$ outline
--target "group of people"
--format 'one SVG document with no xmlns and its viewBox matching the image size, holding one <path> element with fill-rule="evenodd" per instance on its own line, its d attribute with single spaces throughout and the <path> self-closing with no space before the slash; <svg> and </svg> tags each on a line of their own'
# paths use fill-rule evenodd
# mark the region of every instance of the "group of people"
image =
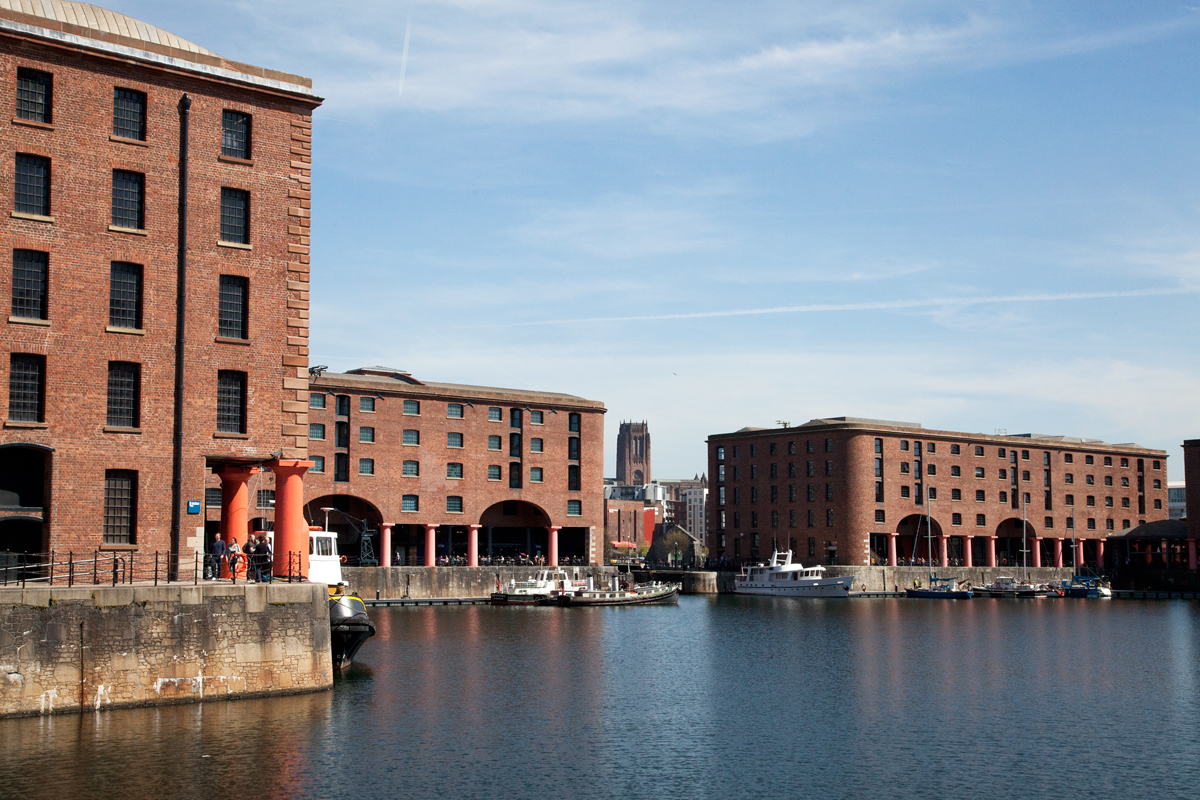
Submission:
<svg viewBox="0 0 1200 800">
<path fill-rule="evenodd" d="M 215 581 L 221 577 L 223 564 L 227 564 L 230 572 L 235 581 L 240 568 L 244 571 L 246 578 L 259 582 L 270 582 L 272 573 L 272 548 L 266 537 L 262 535 L 249 537 L 244 548 L 235 539 L 226 545 L 218 532 L 214 537 L 212 548 L 208 556 L 208 567 L 206 579 Z"/>
</svg>

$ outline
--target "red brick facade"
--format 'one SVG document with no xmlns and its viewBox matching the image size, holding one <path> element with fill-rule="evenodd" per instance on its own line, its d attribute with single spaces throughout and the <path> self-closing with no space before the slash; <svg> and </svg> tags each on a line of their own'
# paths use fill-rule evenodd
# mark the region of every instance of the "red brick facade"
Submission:
<svg viewBox="0 0 1200 800">
<path fill-rule="evenodd" d="M 43 420 L 32 422 L 6 421 L 0 435 L 0 485 L 8 480 L 20 510 L 4 514 L 43 520 L 39 536 L 15 520 L 0 521 L 0 549 L 87 551 L 97 547 L 176 552 L 190 562 L 202 517 L 186 514 L 187 500 L 201 500 L 209 470 L 228 464 L 256 464 L 275 458 L 302 460 L 307 452 L 308 265 L 312 111 L 319 103 L 306 79 L 239 64 L 208 54 L 36 16 L 0 11 L 0 104 L 8 130 L 0 151 L 0 217 L 5 265 L 0 271 L 0 297 L 13 297 L 11 258 L 17 248 L 48 253 L 48 312 L 45 320 L 8 318 L 2 337 L 0 404 L 8 407 L 10 353 L 45 356 Z M 180 542 L 171 542 L 173 447 L 181 171 L 181 97 L 190 96 L 188 151 L 186 309 Z M 136 471 L 135 525 L 129 543 L 104 543 L 106 469 Z M 14 162 L 18 152 L 50 159 L 50 215 L 41 218 L 14 213 Z M 107 426 L 107 374 L 110 360 L 140 364 L 140 425 L 131 429 Z M 137 329 L 109 327 L 110 265 L 116 261 L 142 265 L 142 323 Z M 218 285 L 221 274 L 248 278 L 248 337 L 231 339 L 218 337 Z M 48 125 L 15 118 L 18 67 L 52 74 L 52 119 Z M 144 174 L 144 224 L 140 230 L 112 228 L 113 169 Z M 217 371 L 242 371 L 247 377 L 245 433 L 217 433 Z M 249 245 L 229 246 L 221 241 L 221 187 L 249 192 Z M 118 87 L 146 94 L 145 140 L 114 137 L 114 93 Z M 251 116 L 250 159 L 222 156 L 223 111 L 241 111 Z M 42 491 L 12 475 L 42 470 Z"/>
<path fill-rule="evenodd" d="M 1011 563 L 1023 526 L 1030 543 L 1030 561 L 1052 561 L 1073 538 L 1084 540 L 1083 561 L 1093 562 L 1104 553 L 1094 544 L 1108 533 L 1167 517 L 1166 452 L 1142 447 L 1060 437 L 988 435 L 929 430 L 903 423 L 836 418 L 783 429 L 748 429 L 709 437 L 710 529 L 707 543 L 711 557 L 731 559 L 764 558 L 774 549 L 792 549 L 801 561 L 850 565 L 885 564 L 914 558 L 929 559 L 925 534 L 932 519 L 935 561 L 941 559 L 939 536 L 946 535 L 947 558 L 953 563 L 985 565 L 991 547 L 996 547 L 996 564 Z"/>
<path fill-rule="evenodd" d="M 357 557 L 358 536 L 352 528 L 385 529 L 389 543 L 387 562 L 423 565 L 427 531 L 433 528 L 437 555 L 466 558 L 473 525 L 479 556 L 549 555 L 551 528 L 556 532 L 561 559 L 602 563 L 604 405 L 567 394 L 421 382 L 401 370 L 367 368 L 349 373 L 325 373 L 311 380 L 312 404 L 307 418 L 312 431 L 308 454 L 316 464 L 306 476 L 306 513 L 312 524 L 325 525 L 324 508 L 332 508 L 328 526 L 339 531 L 341 552 Z M 274 486 L 266 476 L 262 489 Z M 512 486 L 514 470 L 520 485 Z"/>
</svg>

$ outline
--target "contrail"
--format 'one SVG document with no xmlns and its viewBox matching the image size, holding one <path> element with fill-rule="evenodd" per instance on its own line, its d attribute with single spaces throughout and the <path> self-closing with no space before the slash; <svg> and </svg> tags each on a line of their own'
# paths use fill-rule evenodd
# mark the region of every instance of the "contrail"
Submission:
<svg viewBox="0 0 1200 800">
<path fill-rule="evenodd" d="M 498 327 L 517 327 L 580 323 L 686 320 L 697 319 L 778 314 L 882 310 L 895 310 L 930 307 L 960 307 L 985 304 L 1027 303 L 1162 296 L 1200 293 L 1200 288 L 1159 288 L 1151 289 L 1104 292 L 1087 292 L 1047 294 L 1002 295 L 931 298 L 835 304 L 816 304 L 745 309 L 719 310 L 671 314 L 602 317 L 542 320 L 502 323 Z"/>
<path fill-rule="evenodd" d="M 402 59 L 399 92 L 399 96 L 402 96 L 404 87 L 411 28 L 411 13 L 412 7 L 410 3 L 406 25 L 402 55 Z"/>
</svg>

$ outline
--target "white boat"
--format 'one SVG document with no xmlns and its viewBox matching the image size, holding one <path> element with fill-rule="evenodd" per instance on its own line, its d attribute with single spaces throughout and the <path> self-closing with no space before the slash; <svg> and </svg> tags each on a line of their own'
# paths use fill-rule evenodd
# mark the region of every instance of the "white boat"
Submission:
<svg viewBox="0 0 1200 800">
<path fill-rule="evenodd" d="M 781 554 L 774 552 L 769 564 L 744 567 L 735 580 L 734 592 L 738 594 L 790 597 L 848 598 L 854 580 L 853 576 L 830 578 L 823 577 L 825 568 L 821 566 L 805 567 L 799 563 L 791 563 L 791 550 Z"/>
<path fill-rule="evenodd" d="M 549 602 L 551 598 L 565 593 L 587 589 L 587 581 L 570 576 L 562 569 L 552 568 L 538 571 L 532 579 L 518 581 L 514 578 L 502 587 L 497 581 L 497 591 L 492 593 L 490 599 L 493 604 L 532 604 Z"/>
</svg>

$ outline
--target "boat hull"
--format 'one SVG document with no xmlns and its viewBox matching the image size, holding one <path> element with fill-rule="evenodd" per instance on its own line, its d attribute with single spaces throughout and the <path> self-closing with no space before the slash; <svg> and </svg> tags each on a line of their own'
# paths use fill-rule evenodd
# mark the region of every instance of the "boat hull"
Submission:
<svg viewBox="0 0 1200 800">
<path fill-rule="evenodd" d="M 368 615 L 364 604 L 359 597 L 351 595 L 341 595 L 330 598 L 331 654 L 334 670 L 348 669 L 361 646 L 375 634 L 375 628 Z"/>
<path fill-rule="evenodd" d="M 931 589 L 908 589 L 904 592 L 908 598 L 933 599 L 970 599 L 974 596 L 972 591 L 964 591 L 960 590 L 950 591 L 942 591 Z"/>
<path fill-rule="evenodd" d="M 637 592 L 619 591 L 584 591 L 560 595 L 555 599 L 558 605 L 571 607 L 664 604 L 677 602 L 680 588 L 678 584 L 660 590 L 646 590 Z"/>
<path fill-rule="evenodd" d="M 490 595 L 490 602 L 494 605 L 545 605 L 550 603 L 552 597 L 549 593 L 545 594 L 519 594 L 500 592 L 495 592 Z"/>
<path fill-rule="evenodd" d="M 746 582 L 738 582 L 735 586 L 734 594 L 760 596 L 822 598 L 848 598 L 854 581 L 853 576 L 834 578 L 825 578 L 810 580 L 787 581 L 785 586 L 758 585 Z"/>
</svg>

